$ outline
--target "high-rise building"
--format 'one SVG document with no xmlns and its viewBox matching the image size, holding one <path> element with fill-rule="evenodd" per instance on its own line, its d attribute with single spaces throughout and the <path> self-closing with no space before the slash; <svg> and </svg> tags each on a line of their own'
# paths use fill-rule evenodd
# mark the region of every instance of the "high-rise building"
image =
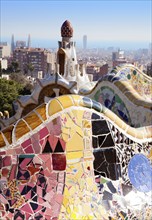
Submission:
<svg viewBox="0 0 152 220">
<path fill-rule="evenodd" d="M 12 54 L 15 48 L 14 38 L 14 34 L 12 34 L 11 45 L 11 52 Z"/>
<path fill-rule="evenodd" d="M 87 48 L 87 35 L 84 35 L 83 38 L 83 49 L 86 50 Z"/>
<path fill-rule="evenodd" d="M 27 47 L 30 48 L 31 46 L 31 38 L 29 33 L 28 38 Z"/>
</svg>

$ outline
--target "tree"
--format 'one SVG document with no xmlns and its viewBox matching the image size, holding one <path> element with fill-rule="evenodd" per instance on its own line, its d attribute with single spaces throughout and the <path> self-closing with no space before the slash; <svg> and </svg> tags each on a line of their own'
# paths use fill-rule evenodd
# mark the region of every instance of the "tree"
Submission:
<svg viewBox="0 0 152 220">
<path fill-rule="evenodd" d="M 20 94 L 23 95 L 30 95 L 32 91 L 34 86 L 29 82 L 27 82 Z"/>
<path fill-rule="evenodd" d="M 0 61 L 0 77 L 2 74 L 2 66 Z"/>
<path fill-rule="evenodd" d="M 11 64 L 11 65 L 13 72 L 15 72 L 16 73 L 20 71 L 19 68 L 19 63 L 15 61 L 14 60 Z"/>
<path fill-rule="evenodd" d="M 30 95 L 33 89 L 33 85 L 26 79 L 25 75 L 24 75 L 21 73 L 13 73 L 11 74 L 10 75 L 10 79 L 13 80 L 17 83 L 21 84 L 23 88 L 22 89 L 20 92 L 20 95 Z"/>
<path fill-rule="evenodd" d="M 3 112 L 6 110 L 10 113 L 10 116 L 14 115 L 13 114 L 13 110 L 12 105 L 13 101 L 15 101 L 19 96 L 23 89 L 23 86 L 20 84 L 12 80 L 0 79 L 0 111 Z"/>
<path fill-rule="evenodd" d="M 12 73 L 16 73 L 20 72 L 19 67 L 19 66 L 18 62 L 14 61 L 12 63 L 11 61 L 11 66 L 10 64 L 6 70 L 6 73 L 11 74 Z"/>
</svg>

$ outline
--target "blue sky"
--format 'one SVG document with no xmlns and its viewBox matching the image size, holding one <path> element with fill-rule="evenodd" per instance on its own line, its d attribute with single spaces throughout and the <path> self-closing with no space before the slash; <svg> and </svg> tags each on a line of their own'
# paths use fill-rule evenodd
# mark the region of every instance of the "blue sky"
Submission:
<svg viewBox="0 0 152 220">
<path fill-rule="evenodd" d="M 70 21 L 74 29 L 74 40 L 80 42 L 85 33 L 88 37 L 88 44 L 100 43 L 111 46 L 113 44 L 122 44 L 127 42 L 133 45 L 138 44 L 147 45 L 151 40 L 152 25 L 151 22 L 152 13 L 151 8 L 152 3 L 151 0 L 141 0 L 135 1 L 129 0 L 113 1 L 115 0 L 99 1 L 88 0 L 74 1 L 57 1 L 36 0 L 32 1 L 24 0 L 17 1 L 11 0 L 9 1 L 5 0 L 1 0 L 1 33 L 0 31 L 1 40 L 6 40 L 10 39 L 12 34 L 14 34 L 16 40 L 26 40 L 29 33 L 31 34 L 31 38 L 34 44 L 41 46 L 54 43 L 61 39 L 60 34 L 60 28 L 62 24 L 66 19 Z"/>
</svg>

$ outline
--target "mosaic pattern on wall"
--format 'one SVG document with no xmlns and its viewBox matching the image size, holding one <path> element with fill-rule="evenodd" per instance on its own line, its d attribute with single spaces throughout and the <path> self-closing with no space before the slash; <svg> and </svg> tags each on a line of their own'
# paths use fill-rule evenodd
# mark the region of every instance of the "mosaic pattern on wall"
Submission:
<svg viewBox="0 0 152 220">
<path fill-rule="evenodd" d="M 114 92 L 111 88 L 106 87 L 102 87 L 95 95 L 95 100 L 105 105 L 105 106 L 116 114 L 124 121 L 128 124 L 131 124 L 131 120 L 129 114 L 129 113 L 124 103 L 120 97 L 116 94 Z"/>
<path fill-rule="evenodd" d="M 151 183 L 152 169 L 151 165 L 152 159 L 151 130 L 148 128 L 135 129 L 128 126 L 113 113 L 102 105 L 86 97 L 82 97 L 73 95 L 59 97 L 52 100 L 46 105 L 41 106 L 36 109 L 27 116 L 17 122 L 13 128 L 8 128 L 0 133 L 0 219 L 7 219 L 17 220 L 28 219 L 48 219 L 46 220 L 69 219 L 101 219 L 105 220 L 114 219 L 140 219 L 151 220 L 152 203 L 151 199 L 152 187 Z M 38 120 L 33 120 L 36 114 Z"/>
<path fill-rule="evenodd" d="M 31 96 L 23 96 L 15 102 L 14 108 L 16 111 L 15 115 L 8 119 L 0 119 L 0 127 L 3 128 L 8 126 L 14 123 L 19 119 L 24 116 L 37 106 L 44 102 L 46 102 L 51 98 L 62 95 L 69 94 L 79 94 L 83 96 L 87 96 L 103 104 L 103 100 L 101 100 L 100 94 L 102 96 L 102 87 L 108 87 L 110 92 L 106 92 L 112 99 L 109 101 L 112 102 L 113 98 L 117 100 L 117 104 L 118 104 L 116 108 L 111 108 L 111 110 L 115 109 L 115 113 L 122 119 L 126 122 L 131 126 L 136 127 L 141 127 L 151 125 L 151 107 L 152 81 L 149 77 L 144 75 L 139 69 L 132 65 L 127 64 L 120 67 L 118 67 L 111 72 L 104 76 L 100 78 L 98 82 L 92 82 L 85 84 L 80 88 L 75 81 L 70 82 L 64 78 L 58 73 L 52 74 L 41 80 L 37 80 L 37 85 Z M 114 94 L 112 98 L 111 95 L 111 91 L 112 89 Z M 142 92 L 138 91 L 139 89 L 143 90 Z M 135 84 L 137 84 L 137 89 L 135 85 Z M 106 99 L 104 97 L 101 99 Z"/>
<path fill-rule="evenodd" d="M 151 78 L 145 74 L 133 65 L 129 64 L 127 64 L 120 66 L 116 67 L 116 69 L 112 71 L 112 73 L 114 72 L 116 73 L 116 77 L 120 77 L 128 80 L 129 82 L 138 93 L 143 97 L 148 100 L 152 100 L 151 93 L 152 95 L 152 89 Z"/>
<path fill-rule="evenodd" d="M 110 84 L 106 82 L 100 84 L 99 85 L 95 91 L 91 94 L 90 95 L 93 99 L 103 104 L 117 115 L 124 121 L 128 124 L 133 127 L 141 127 L 151 125 L 151 121 L 152 113 L 150 108 L 150 104 L 149 102 L 149 106 L 137 105 L 137 103 L 133 103 L 134 97 L 132 97 L 132 100 L 129 100 L 125 95 L 125 94 L 119 91 L 115 85 Z M 131 95 L 130 98 L 131 99 Z"/>
</svg>

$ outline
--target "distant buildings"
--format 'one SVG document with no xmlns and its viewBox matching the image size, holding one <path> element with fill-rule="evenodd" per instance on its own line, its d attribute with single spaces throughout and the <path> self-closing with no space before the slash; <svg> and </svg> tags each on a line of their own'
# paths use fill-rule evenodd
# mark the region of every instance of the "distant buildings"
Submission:
<svg viewBox="0 0 152 220">
<path fill-rule="evenodd" d="M 108 69 L 109 67 L 107 63 L 103 63 L 97 64 L 99 63 L 96 63 L 92 64 L 87 64 L 86 66 L 86 70 L 87 74 L 91 75 L 89 74 L 93 75 L 93 81 L 94 81 L 98 80 L 101 76 L 106 75 L 108 73 Z"/>
<path fill-rule="evenodd" d="M 12 51 L 12 54 L 15 49 L 16 48 L 25 47 L 30 48 L 31 46 L 31 38 L 29 33 L 28 37 L 27 42 L 22 40 L 17 40 L 15 45 L 14 35 L 13 33 L 12 37 L 11 42 L 11 53 Z"/>
<path fill-rule="evenodd" d="M 8 67 L 8 61 L 5 59 L 0 58 L 1 69 L 2 69 L 6 70 Z"/>
<path fill-rule="evenodd" d="M 10 57 L 11 53 L 11 49 L 9 44 L 6 42 L 1 42 L 0 45 L 0 58 Z"/>
<path fill-rule="evenodd" d="M 1 42 L 0 45 L 0 59 L 1 69 L 2 69 L 6 70 L 8 67 L 8 59 L 9 59 L 11 54 L 11 50 L 10 45 L 6 42 Z"/>
<path fill-rule="evenodd" d="M 100 73 L 99 74 L 100 76 L 105 75 L 108 73 L 108 69 L 109 67 L 107 63 L 103 64 L 100 68 Z"/>
<path fill-rule="evenodd" d="M 118 65 L 127 63 L 127 61 L 125 57 L 124 56 L 124 51 L 123 51 L 119 49 L 117 52 L 113 52 L 112 55 L 112 57 L 113 67 L 119 66 Z"/>
<path fill-rule="evenodd" d="M 53 60 L 53 54 L 51 54 L 51 52 L 45 49 L 39 48 L 16 48 L 13 53 L 13 60 L 19 63 L 19 67 L 22 72 L 28 75 L 30 75 L 37 78 L 40 70 L 42 76 L 48 72 L 48 65 L 52 63 L 54 63 Z"/>
<path fill-rule="evenodd" d="M 22 47 L 26 47 L 26 41 L 16 41 L 16 48 Z"/>
</svg>

